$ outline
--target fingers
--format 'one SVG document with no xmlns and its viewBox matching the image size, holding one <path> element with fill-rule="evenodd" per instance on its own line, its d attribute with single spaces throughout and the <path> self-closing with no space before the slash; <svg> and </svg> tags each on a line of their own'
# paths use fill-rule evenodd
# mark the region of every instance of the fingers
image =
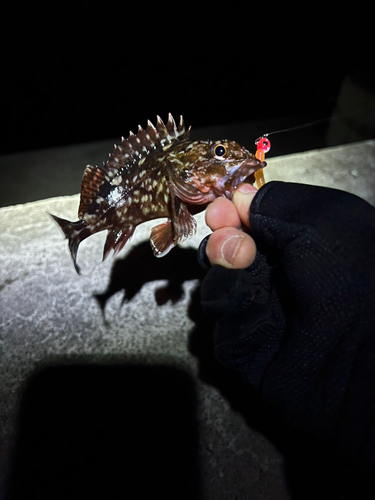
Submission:
<svg viewBox="0 0 375 500">
<path fill-rule="evenodd" d="M 206 253 L 211 265 L 220 265 L 227 268 L 236 269 L 244 269 L 250 266 L 254 261 L 256 253 L 256 246 L 254 240 L 246 233 L 238 229 L 230 227 L 224 227 L 213 232 L 211 236 L 209 237 L 206 248 Z"/>
<path fill-rule="evenodd" d="M 239 228 L 241 225 L 241 221 L 238 213 L 235 207 L 231 201 L 225 198 L 216 198 L 212 203 L 208 205 L 206 212 L 205 217 L 206 222 L 212 231 L 216 231 L 218 229 L 224 227 L 234 227 Z"/>
<path fill-rule="evenodd" d="M 235 192 L 233 196 L 233 203 L 225 198 L 216 198 L 207 208 L 205 217 L 207 224 L 213 232 L 222 227 L 234 227 L 238 228 L 241 226 L 241 222 L 247 227 L 249 227 L 249 211 L 250 205 L 257 191 L 258 190 L 249 184 L 242 184 Z"/>
<path fill-rule="evenodd" d="M 233 198 L 233 202 L 240 218 L 242 223 L 247 227 L 249 227 L 250 207 L 251 203 L 258 190 L 249 184 L 241 184 L 238 188 L 234 193 Z"/>
<path fill-rule="evenodd" d="M 258 189 L 248 184 L 243 184 L 235 192 L 233 198 L 233 203 L 227 199 L 223 198 L 218 198 L 206 208 L 206 222 L 213 232 L 207 243 L 206 252 L 208 259 L 212 265 L 216 264 L 227 268 L 240 269 L 244 269 L 248 267 L 253 263 L 256 253 L 256 246 L 254 240 L 247 234 L 240 230 L 241 222 L 247 227 L 249 227 L 249 211 L 250 205 Z"/>
</svg>

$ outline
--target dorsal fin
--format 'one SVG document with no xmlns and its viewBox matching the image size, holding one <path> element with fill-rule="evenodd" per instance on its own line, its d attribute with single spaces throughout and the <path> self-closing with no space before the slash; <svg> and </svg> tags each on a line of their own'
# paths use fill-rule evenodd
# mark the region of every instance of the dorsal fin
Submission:
<svg viewBox="0 0 375 500">
<path fill-rule="evenodd" d="M 148 120 L 147 126 L 144 130 L 139 124 L 138 131 L 135 135 L 130 131 L 128 139 L 122 138 L 120 146 L 115 146 L 114 154 L 110 154 L 108 160 L 103 167 L 111 179 L 118 171 L 126 166 L 130 167 L 135 164 L 141 159 L 157 148 L 173 141 L 187 139 L 190 133 L 190 128 L 186 130 L 183 118 L 181 115 L 179 125 L 177 126 L 170 112 L 166 126 L 158 115 L 156 127 Z"/>
<path fill-rule="evenodd" d="M 156 149 L 177 140 L 188 139 L 190 132 L 190 127 L 186 131 L 182 115 L 178 126 L 169 112 L 168 120 L 165 125 L 159 116 L 157 116 L 156 128 L 149 120 L 147 126 L 144 130 L 139 124 L 137 134 L 129 133 L 128 139 L 122 138 L 119 146 L 115 145 L 113 153 L 109 155 L 109 159 L 100 167 L 87 166 L 84 172 L 81 188 L 81 195 L 78 218 L 82 218 L 90 205 L 97 197 L 99 189 L 106 181 L 110 182 L 117 174 L 125 168 L 131 172 L 131 168 L 137 168 L 138 162 L 143 158 Z"/>
</svg>

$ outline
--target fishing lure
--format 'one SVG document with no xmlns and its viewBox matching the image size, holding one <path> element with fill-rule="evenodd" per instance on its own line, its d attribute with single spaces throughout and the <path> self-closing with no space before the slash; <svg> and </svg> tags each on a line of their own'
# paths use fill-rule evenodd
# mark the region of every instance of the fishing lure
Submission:
<svg viewBox="0 0 375 500">
<path fill-rule="evenodd" d="M 167 221 L 155 226 L 151 232 L 150 239 L 154 254 L 158 257 L 164 256 L 177 244 L 191 237 L 196 232 L 196 220 L 191 216 L 203 210 L 217 197 L 232 199 L 233 191 L 244 181 L 254 184 L 256 172 L 267 164 L 233 141 L 189 140 L 190 128 L 186 130 L 182 116 L 178 127 L 170 113 L 165 125 L 158 115 L 155 128 L 149 120 L 145 130 L 139 125 L 137 134 L 130 133 L 127 139 L 123 138 L 102 167 L 87 166 L 83 176 L 78 214 L 79 221 L 71 222 L 51 214 L 69 241 L 69 247 L 76 271 L 81 273 L 77 261 L 77 253 L 80 242 L 99 231 L 108 230 L 103 253 L 103 261 L 112 250 L 116 255 L 131 237 L 137 225 L 149 220 L 166 217 Z"/>
<path fill-rule="evenodd" d="M 271 147 L 271 143 L 265 134 L 255 141 L 256 147 L 257 145 L 256 157 L 260 162 L 264 162 L 265 158 L 265 153 L 269 152 Z M 258 189 L 264 185 L 266 181 L 265 180 L 263 172 L 263 168 L 259 168 L 254 174 Z"/>
</svg>

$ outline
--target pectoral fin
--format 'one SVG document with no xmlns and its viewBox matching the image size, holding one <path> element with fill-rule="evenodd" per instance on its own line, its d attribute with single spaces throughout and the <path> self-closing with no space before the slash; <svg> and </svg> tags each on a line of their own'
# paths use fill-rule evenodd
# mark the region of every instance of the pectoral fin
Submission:
<svg viewBox="0 0 375 500">
<path fill-rule="evenodd" d="M 173 227 L 172 223 L 169 219 L 167 222 L 157 225 L 151 231 L 150 240 L 153 251 L 156 257 L 163 257 L 176 245 L 174 235 Z"/>
<path fill-rule="evenodd" d="M 196 220 L 192 216 L 189 211 L 186 205 L 180 201 L 181 200 L 176 199 L 179 205 L 177 215 L 177 219 L 175 222 L 175 229 L 177 237 L 177 243 L 180 243 L 188 239 L 195 234 L 197 225 Z"/>
</svg>

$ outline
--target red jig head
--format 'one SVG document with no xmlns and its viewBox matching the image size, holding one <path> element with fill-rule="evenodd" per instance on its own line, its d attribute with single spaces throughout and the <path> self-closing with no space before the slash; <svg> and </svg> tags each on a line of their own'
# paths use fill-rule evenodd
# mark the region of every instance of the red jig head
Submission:
<svg viewBox="0 0 375 500">
<path fill-rule="evenodd" d="M 265 153 L 268 153 L 271 147 L 271 144 L 269 140 L 266 136 L 262 136 L 256 140 L 255 143 L 257 147 L 257 150 L 255 155 L 258 160 L 262 162 L 265 160 Z M 265 184 L 265 177 L 264 179 L 263 169 L 260 169 L 254 173 L 258 189 Z"/>
</svg>

